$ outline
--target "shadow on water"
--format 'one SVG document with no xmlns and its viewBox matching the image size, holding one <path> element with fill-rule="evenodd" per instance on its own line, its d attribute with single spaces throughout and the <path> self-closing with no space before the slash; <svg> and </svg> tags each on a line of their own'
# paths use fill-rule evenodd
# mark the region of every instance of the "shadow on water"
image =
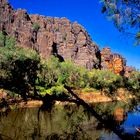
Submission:
<svg viewBox="0 0 140 140">
<path fill-rule="evenodd" d="M 24 139 L 33 140 L 40 140 L 44 139 L 49 140 L 99 140 L 120 140 L 111 130 L 106 127 L 101 123 L 94 117 L 84 108 L 80 105 L 71 104 L 71 105 L 66 104 L 62 105 L 55 105 L 50 109 L 46 111 L 47 110 L 42 110 L 42 108 L 31 108 L 14 110 L 10 112 L 9 112 L 7 116 L 6 115 L 1 113 L 0 120 L 0 139 L 4 140 L 8 139 L 9 140 L 26 140 Z M 132 135 L 128 134 L 125 138 L 130 139 Z M 104 104 L 105 107 L 110 106 Z M 103 106 L 99 105 L 99 109 Z"/>
</svg>

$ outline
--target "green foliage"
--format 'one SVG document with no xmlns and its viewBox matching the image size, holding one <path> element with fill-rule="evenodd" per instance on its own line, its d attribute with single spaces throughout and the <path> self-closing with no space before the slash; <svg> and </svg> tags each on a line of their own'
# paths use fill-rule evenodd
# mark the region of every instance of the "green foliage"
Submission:
<svg viewBox="0 0 140 140">
<path fill-rule="evenodd" d="M 40 29 L 40 25 L 37 23 L 33 23 L 32 27 L 35 32 L 36 30 L 36 32 Z"/>
<path fill-rule="evenodd" d="M 47 94 L 52 95 L 59 98 L 64 98 L 62 99 L 66 98 L 70 97 L 69 96 L 66 89 L 65 89 L 63 85 L 58 85 L 60 86 L 52 86 L 52 87 L 47 89 L 43 87 L 39 86 L 36 86 L 36 88 L 38 91 L 40 95 L 45 96 Z"/>
<path fill-rule="evenodd" d="M 59 85 L 63 85 L 64 84 L 70 87 L 74 88 L 85 87 L 87 79 L 86 80 L 87 70 L 84 68 L 78 67 L 73 64 L 72 62 L 68 61 L 67 61 L 60 63 L 58 59 L 54 57 L 51 57 L 48 61 L 42 60 L 41 63 L 41 69 L 39 74 L 38 75 L 39 79 L 37 81 L 38 83 L 46 88 L 53 86 Z"/>
<path fill-rule="evenodd" d="M 64 84 L 70 87 L 76 88 L 79 84 L 79 82 L 78 84 L 80 78 L 80 74 L 78 70 L 78 66 L 77 68 L 72 62 L 66 61 L 64 62 L 62 62 L 61 65 L 60 70 L 60 74 L 58 78 L 58 84 Z"/>
<path fill-rule="evenodd" d="M 15 47 L 16 42 L 15 38 L 14 38 L 10 36 L 5 35 L 3 32 L 0 32 L 0 47 L 4 47 L 13 48 Z"/>
<path fill-rule="evenodd" d="M 85 92 L 89 92 L 89 93 L 93 92 L 97 92 L 99 90 L 92 88 L 86 88 L 88 87 L 82 89 L 83 94 Z"/>
<path fill-rule="evenodd" d="M 0 76 L 1 86 L 2 86 L 7 89 L 15 92 L 19 94 L 23 97 L 26 98 L 26 94 L 29 93 L 30 90 L 36 90 L 34 89 L 35 85 L 35 81 L 37 77 L 37 75 L 38 65 L 40 61 L 40 57 L 38 55 L 35 51 L 29 49 L 25 49 L 17 47 L 11 48 L 13 47 L 12 45 L 10 46 L 4 47 L 0 47 Z"/>
<path fill-rule="evenodd" d="M 122 77 L 111 72 L 106 70 L 97 70 L 93 69 L 92 71 L 88 71 L 88 70 L 82 67 L 77 66 L 70 61 L 59 62 L 59 59 L 55 57 L 51 57 L 49 60 L 45 60 L 39 56 L 34 50 L 15 47 L 15 39 L 8 36 L 4 36 L 1 32 L 0 34 L 1 40 L 5 40 L 2 43 L 4 42 L 3 47 L 0 47 L 0 86 L 4 87 L 4 88 L 16 93 L 20 95 L 25 98 L 28 95 L 32 94 L 37 95 L 37 93 L 41 93 L 39 94 L 45 96 L 47 93 L 58 97 L 67 95 L 65 88 L 64 90 L 64 85 L 68 86 L 74 89 L 79 89 L 84 88 L 89 91 L 89 90 L 94 89 L 102 91 L 107 91 L 110 95 L 116 91 L 119 87 L 126 86 L 130 90 L 139 90 L 139 86 L 140 73 L 132 73 L 130 78 L 123 81 Z"/>
<path fill-rule="evenodd" d="M 47 94 L 49 94 L 48 89 L 45 88 L 45 87 L 38 85 L 36 85 L 36 89 L 38 93 L 39 92 L 40 95 L 45 96 Z"/>
<path fill-rule="evenodd" d="M 0 32 L 0 47 L 4 47 L 5 43 L 5 37 L 3 33 L 4 32 Z"/>
<path fill-rule="evenodd" d="M 16 43 L 16 42 L 15 38 L 8 36 L 6 36 L 5 47 L 14 48 Z"/>
<path fill-rule="evenodd" d="M 112 94 L 113 92 L 117 90 L 117 88 L 122 86 L 122 77 L 115 74 L 110 71 L 106 70 L 92 70 L 89 74 L 89 86 L 94 88 L 102 90 L 101 91 L 101 92 L 105 89 L 107 89 L 108 92 Z"/>
<path fill-rule="evenodd" d="M 135 94 L 135 92 L 139 92 L 140 88 L 140 72 L 139 72 L 133 71 L 135 72 L 132 72 L 130 76 L 125 83 L 128 90 L 129 89 L 131 92 L 132 90 Z"/>
<path fill-rule="evenodd" d="M 87 86 L 88 82 L 88 70 L 83 67 L 77 66 L 71 62 L 70 61 L 66 61 L 62 63 L 61 64 L 61 74 L 59 76 L 58 83 L 60 83 L 61 85 L 61 83 L 66 85 L 72 88 L 78 89 L 79 88 L 83 88 Z"/>
<path fill-rule="evenodd" d="M 62 62 L 60 63 L 57 58 L 53 57 L 50 60 L 46 61 L 42 61 L 41 66 L 41 70 L 39 74 L 38 72 L 38 78 L 37 82 L 40 86 L 44 87 L 43 92 L 50 88 L 54 86 L 57 86 L 66 85 L 74 89 L 87 88 L 93 88 L 99 90 L 101 90 L 101 92 L 106 90 L 109 94 L 115 93 L 115 92 L 118 88 L 123 86 L 123 78 L 120 76 L 115 74 L 110 71 L 104 70 L 95 70 L 89 71 L 86 69 L 85 68 L 76 66 L 76 65 L 69 61 Z"/>
<path fill-rule="evenodd" d="M 88 76 L 89 72 L 89 71 L 83 67 L 78 67 L 78 70 L 80 74 L 79 81 L 78 83 L 80 88 L 84 88 L 89 86 L 89 74 Z"/>
<path fill-rule="evenodd" d="M 57 97 L 65 97 L 63 96 L 68 97 L 67 90 L 63 87 L 65 86 L 61 85 L 59 86 L 54 86 L 51 88 L 47 90 L 47 94 L 48 93 Z"/>
<path fill-rule="evenodd" d="M 53 86 L 55 86 L 58 79 L 58 76 L 60 72 L 59 67 L 60 69 L 60 64 L 58 59 L 54 57 L 52 57 L 47 61 L 42 59 L 41 63 L 40 66 L 41 64 L 40 72 L 38 74 L 38 83 L 46 88 Z"/>
<path fill-rule="evenodd" d="M 136 39 L 136 41 L 134 45 L 137 46 L 140 44 L 140 32 L 138 32 L 135 37 Z"/>
<path fill-rule="evenodd" d="M 114 22 L 114 24 L 118 29 L 119 31 L 123 32 L 127 32 L 130 34 L 128 35 L 133 35 L 133 33 L 137 34 L 139 33 L 140 21 L 139 13 L 140 1 L 138 0 L 133 1 L 131 0 L 118 1 L 114 0 L 109 1 L 107 0 L 101 0 L 102 6 L 102 13 L 105 13 L 108 17 L 110 19 Z M 137 46 L 139 44 L 139 40 L 136 35 L 137 43 L 136 41 Z M 130 28 L 133 28 L 132 32 L 131 32 Z M 135 35 L 134 36 L 135 38 Z"/>
</svg>

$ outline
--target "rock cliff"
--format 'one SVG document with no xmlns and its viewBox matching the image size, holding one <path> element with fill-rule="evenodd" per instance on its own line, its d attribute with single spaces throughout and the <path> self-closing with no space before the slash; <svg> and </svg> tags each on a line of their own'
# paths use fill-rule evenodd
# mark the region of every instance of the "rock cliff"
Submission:
<svg viewBox="0 0 140 140">
<path fill-rule="evenodd" d="M 104 48 L 101 50 L 101 69 L 108 69 L 115 73 L 115 74 L 124 75 L 127 77 L 129 77 L 129 73 L 131 73 L 134 69 L 134 68 L 127 66 L 126 67 L 126 62 L 125 58 L 123 58 L 120 54 L 114 53 L 112 53 L 110 48 L 108 47 Z"/>
<path fill-rule="evenodd" d="M 115 53 L 111 53 L 111 52 L 110 48 L 106 47 L 107 48 L 103 48 L 101 52 L 101 58 L 102 62 L 101 63 L 102 69 L 108 69 L 112 71 L 116 74 L 124 75 L 125 71 L 126 61 L 120 54 Z"/>
<path fill-rule="evenodd" d="M 43 57 L 48 58 L 51 56 L 49 55 L 54 55 L 58 56 L 61 60 L 71 60 L 75 62 L 76 64 L 84 66 L 89 69 L 95 68 L 99 68 L 100 66 L 100 54 L 98 46 L 93 42 L 92 41 L 89 35 L 85 29 L 80 25 L 77 22 L 71 23 L 68 19 L 64 18 L 58 18 L 48 17 L 37 15 L 28 15 L 26 11 L 27 10 L 14 10 L 6 0 L 0 0 L 0 31 L 5 31 L 7 34 L 15 37 L 18 45 L 22 47 L 27 47 L 32 48 L 38 51 Z"/>
<path fill-rule="evenodd" d="M 29 15 L 26 11 L 21 9 L 15 10 L 12 7 L 6 0 L 0 0 L 0 30 L 9 35 L 15 37 L 18 46 L 24 47 L 28 47 L 34 49 L 40 53 L 44 58 L 48 59 L 52 55 L 57 56 L 61 61 L 66 60 L 71 60 L 78 65 L 84 66 L 88 69 L 96 68 L 103 69 L 108 69 L 114 72 L 114 73 L 123 75 L 126 71 L 129 73 L 131 69 L 126 66 L 126 62 L 124 58 L 120 55 L 111 53 L 110 48 L 106 48 L 102 49 L 101 54 L 98 47 L 91 39 L 89 35 L 85 29 L 81 25 L 76 22 L 72 23 L 66 18 L 58 18 L 48 17 L 37 15 Z"/>
</svg>

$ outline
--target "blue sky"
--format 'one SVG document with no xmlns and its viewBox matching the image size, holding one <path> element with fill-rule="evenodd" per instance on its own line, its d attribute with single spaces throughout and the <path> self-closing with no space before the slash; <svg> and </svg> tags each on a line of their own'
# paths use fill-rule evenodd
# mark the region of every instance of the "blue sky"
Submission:
<svg viewBox="0 0 140 140">
<path fill-rule="evenodd" d="M 47 16 L 60 17 L 65 17 L 72 21 L 72 22 L 76 21 L 82 25 L 83 25 L 90 35 L 93 41 L 97 43 L 100 47 L 101 48 L 108 46 L 112 49 L 112 52 L 119 53 L 127 60 L 127 65 L 137 67 L 135 68 L 140 69 L 140 46 L 133 46 L 133 42 L 134 43 L 130 37 L 123 35 L 116 29 L 111 21 L 108 21 L 105 15 L 101 14 L 101 5 L 98 0 L 8 0 L 15 9 L 19 8 L 26 9 L 29 14 L 38 14 Z"/>
</svg>

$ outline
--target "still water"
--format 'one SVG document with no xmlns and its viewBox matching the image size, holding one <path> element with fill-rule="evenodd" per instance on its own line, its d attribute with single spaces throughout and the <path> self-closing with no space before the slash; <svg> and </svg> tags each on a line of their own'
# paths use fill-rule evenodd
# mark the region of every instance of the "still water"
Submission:
<svg viewBox="0 0 140 140">
<path fill-rule="evenodd" d="M 86 111 L 84 110 L 82 106 L 71 105 L 67 105 L 61 106 L 58 105 L 53 107 L 51 111 L 42 111 L 38 108 L 29 108 L 19 109 L 11 111 L 6 114 L 5 113 L 1 113 L 0 118 L 0 140 L 121 140 L 114 133 L 104 128 L 100 127 L 100 123 L 92 116 Z M 120 126 L 120 128 L 124 130 L 127 133 L 131 133 L 135 134 L 135 126 L 140 125 L 140 114 L 139 112 L 135 113 L 130 112 L 129 114 L 128 112 L 127 119 Z"/>
</svg>

